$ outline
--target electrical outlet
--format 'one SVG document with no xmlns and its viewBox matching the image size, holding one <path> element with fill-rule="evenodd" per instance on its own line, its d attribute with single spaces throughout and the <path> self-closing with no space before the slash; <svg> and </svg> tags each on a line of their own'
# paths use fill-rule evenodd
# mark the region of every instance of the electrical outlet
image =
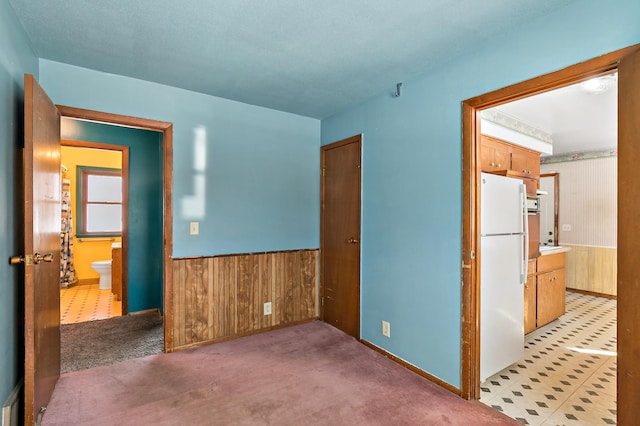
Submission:
<svg viewBox="0 0 640 426">
<path fill-rule="evenodd" d="M 572 229 L 571 225 L 569 224 L 563 224 L 562 227 L 562 231 L 571 231 Z"/>
<path fill-rule="evenodd" d="M 191 235 L 198 235 L 199 233 L 199 222 L 190 222 L 190 228 L 189 226 L 190 234 Z"/>
<path fill-rule="evenodd" d="M 265 302 L 263 306 L 263 311 L 264 315 L 271 315 L 272 313 L 272 302 Z"/>
<path fill-rule="evenodd" d="M 382 321 L 382 332 L 383 336 L 390 338 L 390 323 L 386 321 Z"/>
</svg>

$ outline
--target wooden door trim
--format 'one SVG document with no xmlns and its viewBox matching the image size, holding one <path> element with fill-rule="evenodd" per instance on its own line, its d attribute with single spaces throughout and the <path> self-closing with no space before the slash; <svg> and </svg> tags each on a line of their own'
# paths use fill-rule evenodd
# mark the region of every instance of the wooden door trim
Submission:
<svg viewBox="0 0 640 426">
<path fill-rule="evenodd" d="M 323 301 L 325 296 L 324 275 L 324 265 L 325 265 L 323 248 L 325 244 L 324 238 L 325 225 L 324 227 L 325 217 L 324 213 L 325 193 L 325 184 L 322 178 L 322 174 L 325 167 L 325 156 L 327 151 L 354 143 L 358 144 L 360 160 L 362 157 L 362 135 L 359 134 L 321 147 L 321 165 L 320 163 L 321 183 L 320 187 L 321 193 L 320 232 L 320 319 L 325 322 L 324 307 Z M 358 289 L 357 310 L 357 334 L 356 338 L 360 339 L 361 329 L 361 276 L 361 243 L 360 246 L 357 269 L 358 271 L 358 280 L 357 285 Z M 359 209 L 358 220 L 358 229 L 359 235 L 356 237 L 361 240 L 361 231 L 362 199 L 361 195 L 362 189 L 362 180 L 361 175 L 358 184 L 358 204 Z"/>
<path fill-rule="evenodd" d="M 173 249 L 172 227 L 173 223 L 172 213 L 173 207 L 172 202 L 173 180 L 173 123 L 89 110 L 59 105 L 57 107 L 63 117 L 67 117 L 147 130 L 157 131 L 163 134 L 163 204 L 164 208 L 163 217 L 163 274 L 164 352 L 173 352 L 173 341 L 173 275 L 171 257 Z M 123 258 L 125 253 L 123 247 Z"/>
<path fill-rule="evenodd" d="M 559 201 L 560 197 L 559 192 L 560 192 L 559 185 L 559 177 L 560 175 L 558 172 L 546 173 L 540 174 L 540 177 L 554 177 L 554 216 L 554 245 L 558 245 L 559 225 Z"/>
<path fill-rule="evenodd" d="M 462 134 L 463 162 L 462 179 L 463 185 L 462 274 L 462 287 L 461 394 L 465 399 L 476 399 L 480 398 L 479 377 L 479 300 L 480 295 L 479 282 L 480 271 L 479 240 L 479 209 L 478 184 L 480 176 L 479 161 L 479 147 L 480 124 L 476 117 L 480 110 L 495 107 L 502 104 L 563 87 L 616 71 L 620 60 L 632 53 L 640 50 L 640 44 L 636 44 L 569 67 L 463 101 L 462 108 L 463 129 Z"/>
<path fill-rule="evenodd" d="M 91 149 L 98 149 L 114 151 L 119 151 L 122 155 L 121 159 L 122 187 L 122 230 L 121 234 L 122 244 L 122 293 L 121 295 L 122 309 L 121 315 L 128 315 L 128 248 L 129 234 L 128 230 L 129 194 L 129 146 L 102 143 L 73 140 L 61 139 L 61 146 Z"/>
</svg>

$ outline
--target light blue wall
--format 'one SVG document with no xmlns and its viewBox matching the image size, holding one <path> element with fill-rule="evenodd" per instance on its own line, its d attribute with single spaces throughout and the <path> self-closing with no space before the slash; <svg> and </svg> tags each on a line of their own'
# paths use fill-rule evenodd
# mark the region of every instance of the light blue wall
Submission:
<svg viewBox="0 0 640 426">
<path fill-rule="evenodd" d="M 7 260 L 10 256 L 21 253 L 23 236 L 19 216 L 19 195 L 16 190 L 20 181 L 18 165 L 22 160 L 20 148 L 23 140 L 22 124 L 23 108 L 23 72 L 38 76 L 38 62 L 21 27 L 13 10 L 6 1 L 0 1 L 0 286 L 2 293 L 0 300 L 0 403 L 4 402 L 22 375 L 24 338 L 23 337 L 24 300 L 22 268 L 9 266 Z"/>
<path fill-rule="evenodd" d="M 462 187 L 461 104 L 463 100 L 640 42 L 640 3 L 636 0 L 604 1 L 582 0 L 486 42 L 449 64 L 404 83 L 401 97 L 393 98 L 389 95 L 395 88 L 391 81 L 387 93 L 322 121 L 322 145 L 363 132 L 362 310 L 361 337 L 455 386 L 460 386 L 460 344 Z M 391 322 L 391 339 L 381 336 L 381 320 Z"/>
<path fill-rule="evenodd" d="M 163 144 L 162 133 L 76 120 L 63 120 L 74 124 L 61 126 L 61 137 L 65 139 L 104 143 L 129 147 L 129 167 L 128 228 L 129 232 L 128 249 L 128 312 L 135 312 L 155 308 L 162 310 L 163 233 L 163 161 L 162 150 Z"/>
<path fill-rule="evenodd" d="M 158 84 L 105 73 L 40 59 L 40 83 L 55 103 L 70 106 L 170 122 L 174 123 L 173 236 L 175 257 L 313 248 L 319 247 L 319 165 L 320 121 L 309 118 L 240 103 Z M 198 209 L 186 206 L 198 198 L 196 180 L 204 176 L 203 215 L 196 214 Z M 189 236 L 190 221 L 200 221 L 198 236 Z M 198 139 L 205 141 L 203 154 L 195 154 Z"/>
</svg>

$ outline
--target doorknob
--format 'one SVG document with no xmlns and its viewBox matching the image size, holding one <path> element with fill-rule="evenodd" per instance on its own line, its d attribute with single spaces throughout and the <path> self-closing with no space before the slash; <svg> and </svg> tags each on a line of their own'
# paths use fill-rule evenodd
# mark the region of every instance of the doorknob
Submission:
<svg viewBox="0 0 640 426">
<path fill-rule="evenodd" d="M 53 260 L 53 253 L 48 253 L 43 255 L 39 253 L 35 253 L 33 257 L 33 262 L 36 264 L 42 262 L 42 261 L 47 262 L 52 262 Z"/>
<path fill-rule="evenodd" d="M 41 262 L 53 262 L 53 253 L 48 253 L 43 255 L 39 253 L 32 255 L 27 255 L 11 256 L 9 259 L 9 265 L 17 265 L 23 263 L 29 266 L 30 265 L 37 264 Z"/>
<path fill-rule="evenodd" d="M 353 244 L 357 244 L 359 241 L 355 238 L 351 238 L 347 240 L 348 243 Z"/>
</svg>

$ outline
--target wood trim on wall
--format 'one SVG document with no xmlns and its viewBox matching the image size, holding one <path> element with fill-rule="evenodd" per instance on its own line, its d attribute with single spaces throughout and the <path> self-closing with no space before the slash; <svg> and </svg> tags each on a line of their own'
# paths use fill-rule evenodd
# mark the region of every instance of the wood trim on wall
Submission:
<svg viewBox="0 0 640 426">
<path fill-rule="evenodd" d="M 563 246 L 570 249 L 566 254 L 566 289 L 579 290 L 593 294 L 613 296 L 614 298 L 617 294 L 617 249 L 609 247 L 579 246 L 563 243 Z"/>
<path fill-rule="evenodd" d="M 178 350 L 257 333 L 300 323 L 318 318 L 318 249 L 308 250 L 226 255 L 210 257 L 195 257 L 172 259 L 173 280 L 172 309 L 174 314 L 173 331 L 173 349 Z M 263 309 L 265 302 L 272 302 L 272 314 L 264 316 Z"/>
<path fill-rule="evenodd" d="M 479 231 L 479 209 L 478 184 L 480 175 L 479 162 L 479 128 L 476 117 L 480 110 L 498 106 L 502 104 L 563 87 L 615 71 L 621 60 L 639 49 L 640 45 L 634 45 L 563 69 L 463 101 L 462 109 L 463 130 L 462 134 L 463 154 L 463 168 L 462 172 L 463 192 L 462 271 L 462 295 L 461 388 L 461 396 L 467 399 L 476 399 L 480 398 L 479 367 L 479 278 L 480 274 Z"/>
<path fill-rule="evenodd" d="M 559 231 L 559 214 L 560 192 L 560 187 L 559 182 L 560 174 L 556 172 L 551 173 L 541 173 L 539 178 L 546 177 L 553 177 L 554 181 L 554 200 L 553 198 L 554 206 L 554 231 L 554 240 L 553 245 L 559 245 L 558 239 Z"/>
<path fill-rule="evenodd" d="M 122 231 L 121 235 L 122 243 L 122 292 L 121 296 L 122 308 L 121 312 L 123 316 L 128 314 L 128 242 L 129 238 L 128 231 L 129 193 L 129 146 L 84 141 L 61 139 L 61 145 L 70 147 L 108 150 L 121 152 L 121 169 L 123 185 L 122 188 Z"/>
<path fill-rule="evenodd" d="M 173 165 L 173 127 L 172 123 L 96 111 L 66 106 L 56 105 L 62 116 L 110 124 L 162 132 L 163 148 L 163 203 L 164 207 L 163 218 L 163 273 L 164 327 L 164 352 L 171 352 L 173 348 L 173 317 L 171 296 L 173 292 L 171 255 L 173 251 L 172 219 Z M 127 249 L 128 243 L 123 239 L 123 264 L 128 257 Z M 123 307 L 126 299 L 123 293 Z M 126 264 L 122 266 L 126 269 Z"/>
<path fill-rule="evenodd" d="M 617 296 L 590 291 L 579 289 L 571 288 L 567 288 L 567 292 L 568 291 L 575 293 L 583 294 L 598 297 L 600 297 L 613 300 L 617 300 Z"/>
<path fill-rule="evenodd" d="M 638 401 L 640 401 L 640 328 L 640 310 L 637 305 L 640 295 L 640 282 L 638 278 L 637 255 L 640 243 L 640 225 L 637 212 L 640 195 L 640 180 L 638 176 L 638 162 L 640 158 L 640 149 L 638 145 L 640 129 L 640 47 L 634 52 L 621 59 L 618 69 L 618 176 L 617 283 L 618 307 L 617 328 L 617 420 L 620 425 L 638 424 Z"/>
</svg>

